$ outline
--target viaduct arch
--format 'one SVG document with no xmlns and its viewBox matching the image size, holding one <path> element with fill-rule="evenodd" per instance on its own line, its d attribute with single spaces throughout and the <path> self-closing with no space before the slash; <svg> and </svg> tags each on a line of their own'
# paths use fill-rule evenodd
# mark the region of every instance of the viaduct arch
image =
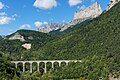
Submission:
<svg viewBox="0 0 120 80">
<path fill-rule="evenodd" d="M 39 61 L 11 61 L 11 63 L 14 63 L 16 68 L 17 68 L 19 63 L 22 63 L 23 67 L 23 72 L 25 72 L 25 64 L 28 63 L 30 64 L 30 71 L 32 74 L 32 68 L 33 68 L 32 64 L 35 63 L 37 63 L 37 70 L 39 73 L 39 69 L 40 63 L 44 63 L 45 65 L 44 69 L 43 67 L 45 74 L 47 71 L 47 66 L 46 66 L 49 61 L 52 65 L 52 68 L 54 68 L 54 64 L 55 62 L 59 63 L 59 65 L 60 67 L 62 62 L 66 63 L 67 66 L 69 64 L 67 63 L 73 62 L 77 63 L 75 62 L 81 62 L 81 60 L 41 60 Z"/>
</svg>

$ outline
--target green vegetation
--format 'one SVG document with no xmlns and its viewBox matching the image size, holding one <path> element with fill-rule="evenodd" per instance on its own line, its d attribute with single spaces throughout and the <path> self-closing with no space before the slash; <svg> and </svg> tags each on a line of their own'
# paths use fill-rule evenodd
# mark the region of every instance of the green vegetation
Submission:
<svg viewBox="0 0 120 80">
<path fill-rule="evenodd" d="M 0 80 L 7 80 L 12 79 L 12 78 L 15 74 L 16 71 L 14 66 L 11 65 L 10 62 L 11 59 L 9 58 L 7 54 L 2 54 L 4 53 L 0 52 Z"/>
<path fill-rule="evenodd" d="M 85 57 L 87 58 L 83 59 L 83 62 L 79 63 L 72 63 L 68 66 L 62 67 L 64 68 L 60 68 L 57 70 L 52 72 L 51 74 L 55 76 L 52 77 L 55 79 L 73 79 L 84 78 L 90 80 L 97 80 L 101 79 L 104 80 L 108 80 L 109 76 L 108 77 L 109 73 L 109 65 L 111 62 L 112 61 L 113 63 L 112 58 L 109 58 L 108 60 L 108 56 L 104 55 L 103 56 L 99 57 L 101 56 Z"/>
<path fill-rule="evenodd" d="M 67 34 L 66 34 L 58 39 L 58 40 L 51 43 L 48 43 L 40 49 L 39 48 L 39 52 L 43 55 L 51 56 L 52 57 L 47 57 L 47 59 L 55 59 L 53 58 L 60 59 L 81 59 L 91 55 L 98 54 L 108 54 L 110 53 L 115 54 L 119 52 L 120 51 L 119 44 L 120 29 L 119 24 L 120 19 L 119 15 L 120 17 L 119 11 L 120 13 L 119 6 L 120 5 L 117 5 L 108 12 L 95 19 L 89 24 L 85 26 L 80 26 L 76 29 Z"/>
<path fill-rule="evenodd" d="M 9 53 L 11 57 L 12 57 L 16 56 L 17 57 L 12 59 L 15 60 L 25 60 L 25 59 L 29 60 L 30 57 L 32 59 L 33 54 L 32 56 L 32 51 L 37 51 L 37 50 L 48 42 L 52 41 L 53 39 L 57 38 L 57 36 L 49 34 L 47 34 L 35 31 L 29 30 L 18 30 L 18 31 L 8 36 L 6 36 L 6 39 L 0 39 L 0 45 L 3 45 L 1 46 L 0 47 L 0 51 L 4 52 L 5 53 Z M 8 40 L 12 35 L 13 37 L 15 33 L 19 33 L 21 35 L 26 39 L 24 40 L 26 41 L 22 42 L 19 40 Z M 22 43 L 23 44 L 25 43 L 30 43 L 32 44 L 32 48 L 30 50 L 26 50 L 26 49 L 22 47 Z M 31 37 L 31 39 L 28 38 Z"/>
<path fill-rule="evenodd" d="M 13 34 L 12 34 L 6 37 L 8 38 L 12 36 L 16 33 L 18 33 L 24 37 L 25 41 L 21 43 L 31 43 L 32 45 L 32 50 L 36 50 L 40 47 L 44 45 L 48 42 L 49 42 L 55 38 L 57 36 L 54 35 L 42 33 L 37 31 L 27 30 L 18 30 L 18 31 Z"/>
<path fill-rule="evenodd" d="M 54 70 L 50 70 L 47 74 L 40 75 L 42 74 L 35 72 L 32 74 L 28 73 L 30 72 L 23 73 L 25 74 L 20 74 L 20 76 L 16 75 L 17 78 L 24 80 L 54 80 L 69 79 L 88 80 L 100 80 L 98 79 L 104 80 L 108 80 L 110 74 L 111 75 L 115 75 L 117 78 L 120 74 L 120 24 L 120 1 L 118 4 L 114 6 L 111 10 L 106 13 L 104 13 L 97 18 L 96 17 L 93 21 L 86 25 L 77 25 L 77 27 L 73 28 L 71 28 L 69 33 L 63 33 L 62 35 L 58 36 L 51 34 L 46 34 L 34 31 L 26 31 L 22 30 L 18 31 L 21 35 L 25 36 L 26 42 L 32 43 L 33 45 L 32 49 L 28 50 L 21 48 L 20 47 L 23 42 L 18 41 L 20 40 L 11 41 L 2 39 L 0 42 L 0 50 L 11 56 L 12 60 L 32 60 L 53 59 L 63 59 L 74 60 L 79 59 L 83 61 L 80 63 L 71 63 L 67 66 L 61 67 Z M 34 36 L 34 40 L 28 40 L 30 39 L 26 38 L 30 36 Z M 18 56 L 15 59 L 14 56 Z"/>
</svg>

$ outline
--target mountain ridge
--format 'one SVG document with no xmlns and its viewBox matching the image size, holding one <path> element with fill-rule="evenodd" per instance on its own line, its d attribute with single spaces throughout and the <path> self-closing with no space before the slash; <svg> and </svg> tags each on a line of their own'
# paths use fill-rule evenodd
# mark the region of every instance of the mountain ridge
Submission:
<svg viewBox="0 0 120 80">
<path fill-rule="evenodd" d="M 39 27 L 37 31 L 45 33 L 49 33 L 55 31 L 63 32 L 63 31 L 67 30 L 67 29 L 72 27 L 85 21 L 86 20 L 95 18 L 99 16 L 102 12 L 102 10 L 99 3 L 97 2 L 95 2 L 95 3 L 88 7 L 79 11 L 76 11 L 74 14 L 74 19 L 68 22 L 61 24 L 56 24 L 52 23 L 45 26 L 43 26 Z"/>
<path fill-rule="evenodd" d="M 49 59 L 75 59 L 82 60 L 82 63 L 72 63 L 68 66 L 60 67 L 59 69 L 51 71 L 46 75 L 53 76 L 52 79 L 57 79 L 55 80 L 62 79 L 67 79 L 94 80 L 119 80 L 120 78 L 120 46 L 119 48 L 120 40 L 120 23 L 119 25 L 120 19 L 120 2 L 119 2 L 111 8 L 108 12 L 104 13 L 102 13 L 99 17 L 95 18 L 92 22 L 83 27 L 78 27 L 73 31 L 68 34 L 64 35 L 61 40 L 59 40 L 55 42 L 47 44 L 43 47 L 45 49 L 43 50 L 42 48 L 41 55 L 47 53 L 46 56 L 49 56 Z M 52 45 L 52 46 L 49 45 L 53 44 Z"/>
<path fill-rule="evenodd" d="M 32 73 L 29 73 L 29 71 L 25 71 L 27 72 L 25 73 L 14 71 L 12 72 L 15 72 L 15 80 L 17 75 L 17 79 L 36 79 L 41 80 L 39 79 L 45 80 L 49 79 L 54 80 L 70 79 L 91 80 L 101 80 L 99 79 L 106 80 L 110 80 L 109 76 L 110 78 L 111 76 L 115 77 L 119 77 L 120 73 L 120 26 L 119 28 L 120 24 L 119 25 L 120 19 L 120 2 L 115 5 L 110 10 L 105 13 L 102 13 L 99 17 L 95 18 L 90 22 L 84 25 L 75 25 L 77 26 L 70 29 L 72 30 L 68 33 L 64 33 L 60 35 L 57 37 L 52 34 L 45 33 L 41 33 L 36 31 L 30 31 L 28 30 L 24 31 L 22 30 L 17 32 L 24 37 L 25 41 L 30 42 L 29 39 L 35 39 L 33 40 L 35 43 L 35 47 L 33 47 L 33 49 L 28 50 L 19 48 L 23 42 L 19 40 L 16 40 L 0 39 L 0 50 L 1 51 L 6 55 L 7 55 L 13 59 L 10 60 L 15 60 L 15 61 L 19 60 L 23 61 L 28 60 L 75 60 L 82 60 L 82 62 L 80 63 L 69 63 L 69 65 L 68 66 L 64 66 L 64 62 L 61 66 L 62 67 L 56 67 L 60 65 L 56 63 L 54 69 L 50 69 L 51 63 L 47 67 L 49 70 L 47 74 L 43 73 L 43 69 L 41 69 L 41 73 L 36 72 Z M 26 70 L 29 70 L 29 64 L 26 64 Z M 6 71 L 6 67 L 4 68 L 1 67 L 0 69 L 2 73 L 2 69 Z M 18 69 L 21 70 L 23 65 L 20 65 Z M 32 35 L 33 36 L 35 37 L 27 39 L 29 38 L 28 37 Z M 41 45 L 38 45 L 42 42 L 42 43 L 45 43 Z M 9 66 L 8 71 L 10 71 L 11 70 Z M 14 35 L 14 34 L 10 36 L 8 36 L 8 38 Z M 3 60 L 2 63 L 6 64 Z M 13 69 L 17 70 L 16 68 L 12 68 L 13 71 Z M 42 68 L 44 67 L 41 64 Z M 12 76 L 14 75 L 9 74 Z M 36 49 L 37 46 L 38 49 Z M 32 77 L 32 78 L 29 77 L 33 76 Z M 52 38 L 50 37 L 53 36 Z M 1 53 L 0 56 L 1 58 Z"/>
</svg>

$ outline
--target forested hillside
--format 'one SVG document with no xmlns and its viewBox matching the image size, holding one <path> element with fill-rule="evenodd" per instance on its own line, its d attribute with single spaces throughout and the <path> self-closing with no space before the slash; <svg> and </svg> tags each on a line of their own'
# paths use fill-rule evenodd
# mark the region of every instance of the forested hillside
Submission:
<svg viewBox="0 0 120 80">
<path fill-rule="evenodd" d="M 114 6 L 111 10 L 107 12 L 102 14 L 102 15 L 95 19 L 89 24 L 85 26 L 80 26 L 75 29 L 71 32 L 67 34 L 66 34 L 56 41 L 51 43 L 48 43 L 40 49 L 39 49 L 38 53 L 40 53 L 39 55 L 39 59 L 70 59 L 74 60 L 75 59 L 79 59 L 83 60 L 83 62 L 79 64 L 72 64 L 63 68 L 61 68 L 48 74 L 49 76 L 52 75 L 54 76 L 52 77 L 58 80 L 59 79 L 66 79 L 64 78 L 71 79 L 76 79 L 80 78 L 84 80 L 86 79 L 91 80 L 96 80 L 100 79 L 104 80 L 108 80 L 108 79 L 110 75 L 114 75 L 115 77 L 119 77 L 120 73 L 120 31 L 120 23 L 119 25 L 120 19 L 120 1 L 118 4 Z"/>
<path fill-rule="evenodd" d="M 103 13 L 102 15 L 95 19 L 89 24 L 85 26 L 80 26 L 73 29 L 75 30 L 71 30 L 71 32 L 66 34 L 62 36 L 57 40 L 53 42 L 47 44 L 41 48 L 39 50 L 40 55 L 45 55 L 44 58 L 46 55 L 50 57 L 45 57 L 48 59 L 81 59 L 87 56 L 93 55 L 96 54 L 100 55 L 103 54 L 115 54 L 119 53 L 120 49 L 119 45 L 120 41 L 120 23 L 119 25 L 120 19 L 120 11 L 119 7 L 120 7 L 118 4 L 109 11 L 107 13 Z"/>
<path fill-rule="evenodd" d="M 37 51 L 37 50 L 48 42 L 52 41 L 53 39 L 57 38 L 57 36 L 49 34 L 42 33 L 37 31 L 27 30 L 18 30 L 18 31 L 12 34 L 7 36 L 3 39 L 0 39 L 0 45 L 3 45 L 1 46 L 0 47 L 0 51 L 1 51 L 6 54 L 10 54 L 12 58 L 13 57 L 15 56 L 17 57 L 13 59 L 21 59 L 21 57 L 25 56 L 23 55 L 27 53 L 31 53 L 33 51 Z M 25 41 L 21 41 L 17 39 L 13 40 L 9 40 L 9 38 L 15 35 L 17 33 L 18 33 L 24 37 Z M 28 50 L 23 47 L 22 48 L 22 44 L 26 44 L 24 43 L 30 43 L 32 45 L 30 50 Z M 27 55 L 30 57 L 30 55 L 28 54 Z"/>
<path fill-rule="evenodd" d="M 14 41 L 10 41 L 7 39 L 2 39 L 0 42 L 0 50 L 6 54 L 7 53 L 10 55 L 13 60 L 47 60 L 51 59 L 53 60 L 57 59 L 64 60 L 82 60 L 82 62 L 80 63 L 71 63 L 67 66 L 61 67 L 57 69 L 53 70 L 52 69 L 46 74 L 41 75 L 38 79 L 38 73 L 28 74 L 30 73 L 20 74 L 22 75 L 17 77 L 24 80 L 25 79 L 34 80 L 32 79 L 38 80 L 42 79 L 43 80 L 57 80 L 66 79 L 95 80 L 110 80 L 108 79 L 110 75 L 114 75 L 115 77 L 119 77 L 120 73 L 120 24 L 120 2 L 114 6 L 111 10 L 102 14 L 98 17 L 93 20 L 93 21 L 86 25 L 77 25 L 77 27 L 71 29 L 69 33 L 65 33 L 57 37 L 55 35 L 51 34 L 45 34 L 37 32 L 32 31 L 20 31 L 19 33 L 24 36 L 27 41 L 25 42 L 30 42 L 33 44 L 35 44 L 33 48 L 29 50 L 24 49 L 20 48 L 17 50 L 20 50 L 18 56 L 20 56 L 15 58 L 12 56 L 16 56 L 13 54 L 16 50 L 12 53 L 12 49 L 8 49 L 12 47 L 15 49 L 17 48 L 24 42 L 20 42 L 19 40 Z M 33 37 L 35 38 L 31 41 L 27 39 L 28 35 Z M 30 76 L 34 77 L 30 79 Z"/>
</svg>

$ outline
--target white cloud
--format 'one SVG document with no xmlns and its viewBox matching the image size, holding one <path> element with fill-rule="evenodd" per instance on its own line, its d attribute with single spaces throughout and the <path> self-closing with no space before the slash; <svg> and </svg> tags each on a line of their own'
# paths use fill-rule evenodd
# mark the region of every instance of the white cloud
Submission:
<svg viewBox="0 0 120 80">
<path fill-rule="evenodd" d="M 37 27 L 39 27 L 43 25 L 47 25 L 49 23 L 47 22 L 40 22 L 38 21 L 33 24 Z"/>
<path fill-rule="evenodd" d="M 33 24 L 37 27 L 43 26 L 42 25 L 43 23 L 38 21 Z"/>
<path fill-rule="evenodd" d="M 0 12 L 0 25 L 9 24 L 10 22 L 15 20 L 15 17 L 10 17 L 6 14 L 8 13 L 2 12 Z"/>
<path fill-rule="evenodd" d="M 3 9 L 4 7 L 4 5 L 1 1 L 0 3 L 0 9 Z"/>
<path fill-rule="evenodd" d="M 0 25 L 8 24 L 12 21 L 15 20 L 15 16 L 11 17 L 8 16 L 7 13 L 3 12 L 0 12 Z M 7 9 L 8 7 L 9 6 L 5 6 L 1 1 L 0 3 L 0 10 L 6 7 Z"/>
<path fill-rule="evenodd" d="M 14 18 L 13 18 L 6 16 L 0 16 L 0 25 L 7 24 L 11 23 L 9 22 L 16 19 Z"/>
<path fill-rule="evenodd" d="M 80 10 L 84 9 L 85 8 L 87 7 L 84 5 L 83 4 L 80 8 L 80 6 L 76 7 Z"/>
<path fill-rule="evenodd" d="M 12 17 L 19 17 L 17 16 L 19 15 L 16 14 L 12 15 Z"/>
<path fill-rule="evenodd" d="M 6 16 L 8 15 L 4 12 L 0 12 L 0 16 Z"/>
<path fill-rule="evenodd" d="M 41 9 L 45 9 L 43 10 L 47 9 L 50 9 L 57 6 L 57 1 L 55 0 L 36 0 L 33 5 L 35 7 Z"/>
<path fill-rule="evenodd" d="M 22 29 L 30 28 L 32 27 L 28 24 L 24 24 L 18 28 Z"/>
<path fill-rule="evenodd" d="M 69 5 L 72 6 L 76 6 L 78 4 L 82 3 L 82 0 L 69 0 Z"/>
<path fill-rule="evenodd" d="M 47 22 L 43 22 L 43 24 L 47 25 L 49 23 Z"/>
</svg>

